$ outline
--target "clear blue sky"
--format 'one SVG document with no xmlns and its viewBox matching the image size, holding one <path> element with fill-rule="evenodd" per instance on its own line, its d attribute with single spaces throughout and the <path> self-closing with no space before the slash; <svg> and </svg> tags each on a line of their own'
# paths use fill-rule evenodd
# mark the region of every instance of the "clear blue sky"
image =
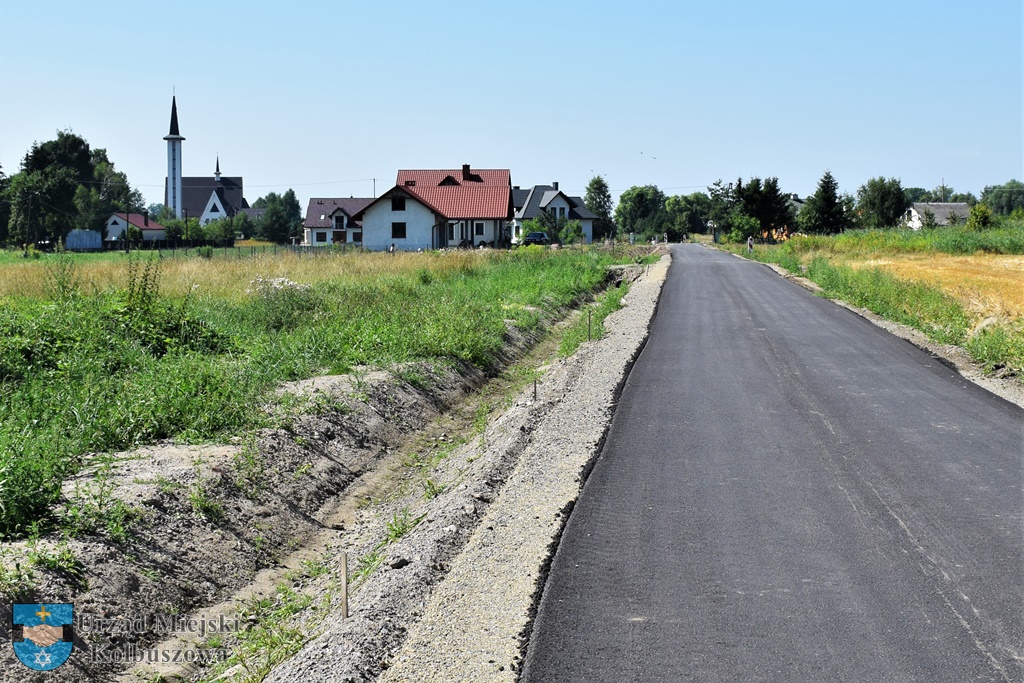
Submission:
<svg viewBox="0 0 1024 683">
<path fill-rule="evenodd" d="M 849 193 L 874 176 L 899 177 L 905 186 L 948 186 L 978 194 L 984 186 L 1024 177 L 1022 138 L 1022 0 L 604 0 L 535 2 L 390 0 L 386 2 L 222 0 L 0 0 L 0 166 L 10 176 L 34 141 L 52 140 L 59 129 L 70 129 L 107 154 L 152 203 L 162 201 L 172 87 L 177 92 L 185 175 L 212 175 L 217 154 L 224 174 L 244 176 L 247 200 L 293 187 L 304 205 L 309 196 L 370 196 L 391 187 L 399 168 L 509 168 L 517 186 L 560 181 L 562 189 L 581 194 L 592 175 L 603 174 L 615 195 L 633 185 L 656 184 L 669 194 L 690 193 L 721 179 L 777 176 L 784 191 L 809 194 L 827 169 Z"/>
</svg>

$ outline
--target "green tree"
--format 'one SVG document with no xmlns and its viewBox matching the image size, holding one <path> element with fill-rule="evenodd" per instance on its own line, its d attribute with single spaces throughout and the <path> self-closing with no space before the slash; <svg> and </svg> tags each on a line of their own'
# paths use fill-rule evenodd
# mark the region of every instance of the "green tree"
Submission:
<svg viewBox="0 0 1024 683">
<path fill-rule="evenodd" d="M 968 192 L 966 193 L 955 193 L 951 194 L 948 200 L 949 202 L 958 203 L 966 203 L 971 207 L 978 203 L 978 198 L 972 193 Z"/>
<path fill-rule="evenodd" d="M 926 202 L 931 201 L 925 198 L 930 196 L 930 194 L 925 188 L 917 187 L 913 187 L 911 188 L 904 188 L 904 195 L 908 206 L 913 203 Z"/>
<path fill-rule="evenodd" d="M 665 208 L 666 198 L 663 192 L 654 185 L 634 186 L 622 193 L 615 211 L 615 222 L 622 232 L 633 232 L 638 233 L 645 238 L 661 234 L 668 223 L 668 216 Z"/>
<path fill-rule="evenodd" d="M 236 234 L 234 220 L 233 218 L 223 218 L 211 221 L 204 226 L 205 239 L 212 240 L 223 246 L 233 246 Z"/>
<path fill-rule="evenodd" d="M 736 191 L 732 184 L 724 183 L 718 180 L 708 188 L 709 193 L 708 226 L 717 232 L 728 233 L 732 228 L 732 219 L 735 213 L 735 206 L 737 202 Z"/>
<path fill-rule="evenodd" d="M 666 211 L 668 218 L 668 226 L 667 231 L 671 239 L 676 240 L 684 234 L 704 233 L 707 229 L 707 222 L 710 216 L 710 197 L 702 192 L 696 192 L 689 195 L 671 196 L 666 199 Z"/>
<path fill-rule="evenodd" d="M 803 209 L 800 213 L 798 225 L 803 232 L 818 234 L 833 234 L 845 231 L 853 226 L 853 199 L 847 195 L 840 196 L 837 182 L 830 172 L 826 171 L 819 182 L 815 193 L 808 198 Z"/>
<path fill-rule="evenodd" d="M 265 211 L 263 218 L 255 227 L 257 236 L 264 239 L 280 243 L 287 243 L 291 238 L 300 236 L 302 229 L 302 217 L 301 208 L 293 190 L 289 189 L 282 195 L 271 192 L 255 201 L 252 206 Z"/>
<path fill-rule="evenodd" d="M 262 220 L 257 225 L 257 238 L 278 243 L 289 243 L 291 236 L 291 230 L 285 210 L 280 201 L 267 203 Z"/>
<path fill-rule="evenodd" d="M 612 219 L 613 202 L 608 185 L 602 176 L 598 175 L 592 178 L 587 186 L 584 198 L 584 205 L 598 217 L 594 221 L 593 234 L 594 240 L 615 236 L 615 225 Z"/>
<path fill-rule="evenodd" d="M 80 183 L 87 183 L 93 180 L 95 165 L 89 144 L 81 137 L 69 131 L 59 131 L 56 139 L 42 143 L 35 142 L 22 161 L 22 172 L 39 173 L 58 167 L 71 169 L 75 180 Z"/>
<path fill-rule="evenodd" d="M 9 196 L 10 180 L 3 172 L 2 167 L 0 167 L 0 247 L 6 246 L 8 239 L 8 231 L 10 219 L 10 200 Z"/>
<path fill-rule="evenodd" d="M 741 194 L 742 200 L 742 213 L 756 219 L 759 225 L 759 231 L 770 235 L 772 230 L 780 230 L 785 227 L 793 224 L 794 218 L 792 209 L 787 196 L 780 190 L 777 177 L 769 177 L 762 182 L 757 178 L 752 178 L 744 188 Z"/>
<path fill-rule="evenodd" d="M 183 223 L 180 219 L 169 219 L 160 223 L 165 226 L 165 239 L 177 241 L 183 239 L 184 234 Z"/>
<path fill-rule="evenodd" d="M 239 212 L 233 217 L 235 235 L 242 235 L 242 239 L 248 239 L 252 237 L 254 233 L 254 223 L 247 213 Z"/>
<path fill-rule="evenodd" d="M 565 220 L 564 224 L 558 234 L 559 241 L 563 244 L 572 244 L 584 241 L 584 235 L 582 225 L 579 220 Z"/>
<path fill-rule="evenodd" d="M 871 179 L 858 189 L 856 207 L 861 221 L 866 227 L 875 229 L 895 227 L 899 224 L 909 206 L 899 179 L 879 177 Z"/>
<path fill-rule="evenodd" d="M 61 239 L 72 229 L 77 215 L 74 200 L 78 185 L 72 168 L 55 166 L 43 171 L 23 171 L 12 177 L 8 193 L 10 204 L 10 215 L 8 231 L 9 240 L 14 243 L 27 244 L 48 238 Z"/>
<path fill-rule="evenodd" d="M 1014 178 L 1002 185 L 984 187 L 981 196 L 980 201 L 990 208 L 996 215 L 1008 215 L 1017 209 L 1024 208 L 1024 184 Z"/>
<path fill-rule="evenodd" d="M 163 204 L 161 203 L 151 203 L 147 209 L 151 219 L 161 224 L 166 225 L 166 223 L 176 218 L 171 209 Z"/>
<path fill-rule="evenodd" d="M 289 237 L 302 237 L 302 226 L 303 218 L 301 206 L 293 190 L 289 188 L 281 197 L 282 208 L 284 209 L 286 221 L 289 223 Z"/>
<path fill-rule="evenodd" d="M 984 203 L 980 203 L 971 208 L 966 225 L 966 229 L 974 231 L 983 230 L 994 226 L 996 223 L 995 217 L 989 207 Z"/>
</svg>

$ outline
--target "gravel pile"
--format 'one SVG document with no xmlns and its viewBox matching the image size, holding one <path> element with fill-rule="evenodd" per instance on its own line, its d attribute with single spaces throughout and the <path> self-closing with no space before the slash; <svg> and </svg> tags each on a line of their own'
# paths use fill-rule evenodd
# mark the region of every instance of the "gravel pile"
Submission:
<svg viewBox="0 0 1024 683">
<path fill-rule="evenodd" d="M 422 521 L 413 531 L 387 547 L 383 565 L 353 594 L 348 620 L 333 615 L 319 636 L 265 679 L 273 683 L 315 683 L 320 681 L 515 682 L 547 567 L 565 521 L 604 438 L 622 382 L 644 342 L 670 262 L 667 254 L 632 285 L 622 308 L 605 320 L 606 336 L 583 346 L 572 358 L 556 362 L 546 370 L 535 400 L 532 386 L 481 437 L 456 452 L 431 476 L 450 485 L 448 491 L 414 508 Z M 394 502 L 396 510 L 410 505 L 412 498 Z"/>
</svg>

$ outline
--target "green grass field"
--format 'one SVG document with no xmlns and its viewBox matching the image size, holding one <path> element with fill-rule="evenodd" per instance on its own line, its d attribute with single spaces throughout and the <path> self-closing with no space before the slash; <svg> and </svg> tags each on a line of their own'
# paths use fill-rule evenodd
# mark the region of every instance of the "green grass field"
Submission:
<svg viewBox="0 0 1024 683">
<path fill-rule="evenodd" d="M 320 256 L 265 255 L 250 259 L 158 261 L 113 255 L 55 256 L 0 263 L 0 280 L 18 284 L 1 290 L 0 327 L 0 537 L 29 536 L 50 524 L 63 479 L 77 471 L 84 453 L 117 451 L 164 438 L 192 441 L 211 440 L 267 424 L 265 407 L 279 383 L 322 373 L 344 373 L 356 366 L 383 366 L 417 360 L 463 361 L 487 368 L 503 343 L 508 324 L 530 331 L 602 287 L 609 263 L 628 261 L 627 255 L 595 250 L 551 250 L 528 248 L 509 252 L 426 254 L 324 254 Z"/>
</svg>

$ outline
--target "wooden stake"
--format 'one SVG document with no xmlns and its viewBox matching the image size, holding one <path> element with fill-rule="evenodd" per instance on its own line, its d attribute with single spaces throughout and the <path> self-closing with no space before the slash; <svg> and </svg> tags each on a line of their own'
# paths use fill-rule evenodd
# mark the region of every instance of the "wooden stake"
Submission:
<svg viewBox="0 0 1024 683">
<path fill-rule="evenodd" d="M 342 581 L 342 619 L 347 621 L 348 615 L 348 567 L 347 552 L 343 552 L 341 557 Z"/>
</svg>

